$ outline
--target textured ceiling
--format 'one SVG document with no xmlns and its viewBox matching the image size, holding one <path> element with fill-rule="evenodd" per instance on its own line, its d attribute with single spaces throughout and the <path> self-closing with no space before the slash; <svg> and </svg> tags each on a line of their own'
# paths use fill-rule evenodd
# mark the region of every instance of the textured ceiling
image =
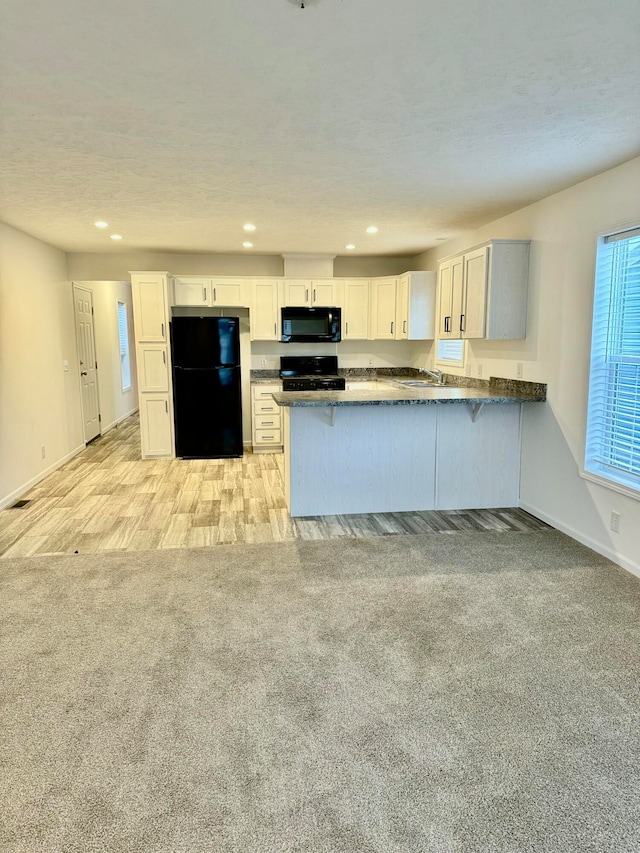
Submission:
<svg viewBox="0 0 640 853">
<path fill-rule="evenodd" d="M 424 0 L 308 0 L 303 11 L 290 0 L 107 0 L 3 0 L 0 9 L 0 81 L 2 100 L 0 143 L 0 218 L 67 251 L 148 250 L 238 252 L 244 239 L 243 222 L 255 222 L 254 251 L 346 254 L 345 243 L 355 242 L 358 254 L 414 254 L 465 228 L 473 227 L 630 158 L 640 152 L 640 4 L 635 0 L 618 0 L 608 6 L 594 0 L 467 0 L 437 5 Z M 92 224 L 103 218 L 125 238 L 118 246 Z M 370 223 L 380 227 L 377 236 L 363 233 Z"/>
</svg>

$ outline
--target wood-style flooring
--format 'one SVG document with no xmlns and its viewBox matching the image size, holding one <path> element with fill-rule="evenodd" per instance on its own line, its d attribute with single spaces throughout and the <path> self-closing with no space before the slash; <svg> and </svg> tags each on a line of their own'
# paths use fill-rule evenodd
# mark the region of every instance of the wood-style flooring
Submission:
<svg viewBox="0 0 640 853">
<path fill-rule="evenodd" d="M 22 497 L 29 501 L 23 508 L 8 508 L 0 512 L 0 554 L 1 558 L 39 554 L 86 553 L 114 550 L 138 551 L 151 549 L 196 547 L 235 542 L 267 542 L 300 539 L 320 539 L 471 530 L 495 530 L 508 531 L 548 529 L 546 524 L 518 509 L 393 513 L 291 519 L 286 509 L 283 486 L 283 454 L 247 454 L 241 459 L 213 460 L 140 460 L 139 419 L 135 415 L 100 438 Z"/>
</svg>

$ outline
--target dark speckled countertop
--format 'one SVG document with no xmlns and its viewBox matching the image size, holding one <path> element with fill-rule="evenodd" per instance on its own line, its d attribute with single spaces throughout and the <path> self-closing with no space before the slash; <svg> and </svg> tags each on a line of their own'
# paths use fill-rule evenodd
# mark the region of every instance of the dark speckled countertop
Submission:
<svg viewBox="0 0 640 853">
<path fill-rule="evenodd" d="M 372 381 L 360 376 L 347 376 L 347 391 L 337 391 L 279 392 L 272 395 L 280 407 L 411 405 L 427 405 L 449 403 L 505 403 L 544 402 L 546 398 L 546 385 L 494 378 L 473 383 L 478 387 L 462 387 L 451 384 L 442 386 L 432 385 L 422 388 L 396 386 L 394 381 L 404 377 L 398 376 L 378 376 Z M 406 378 L 416 379 L 415 374 Z"/>
</svg>

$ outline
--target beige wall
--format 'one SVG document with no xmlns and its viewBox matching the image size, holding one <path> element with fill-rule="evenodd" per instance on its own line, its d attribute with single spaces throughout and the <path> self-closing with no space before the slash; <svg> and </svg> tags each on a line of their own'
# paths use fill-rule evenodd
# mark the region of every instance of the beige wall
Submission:
<svg viewBox="0 0 640 853">
<path fill-rule="evenodd" d="M 28 486 L 83 445 L 75 338 L 72 291 L 66 275 L 65 253 L 0 222 L 0 507 L 21 495 Z M 41 446 L 46 448 L 46 458 L 42 458 Z M 68 373 L 63 368 L 65 359 L 69 365 Z"/>
<path fill-rule="evenodd" d="M 476 375 L 480 364 L 484 374 L 515 378 L 518 362 L 523 364 L 524 379 L 548 383 L 548 404 L 525 407 L 521 494 L 522 504 L 564 531 L 640 574 L 640 502 L 579 477 L 579 471 L 584 459 L 596 240 L 597 234 L 640 224 L 640 159 L 636 159 L 451 241 L 415 260 L 425 269 L 435 269 L 437 260 L 492 238 L 532 239 L 527 334 L 526 340 L 497 342 L 483 341 L 469 342 L 466 373 Z M 621 512 L 620 534 L 610 531 L 610 512 Z"/>
<path fill-rule="evenodd" d="M 231 254 L 200 253 L 196 254 L 139 251 L 127 253 L 69 253 L 67 257 L 69 278 L 80 280 L 128 280 L 130 270 L 165 270 L 174 275 L 221 275 L 260 276 L 282 276 L 284 272 L 284 261 L 281 255 Z M 335 257 L 333 274 L 337 277 L 377 276 L 397 274 L 411 269 L 409 257 L 354 256 L 350 257 Z"/>
</svg>

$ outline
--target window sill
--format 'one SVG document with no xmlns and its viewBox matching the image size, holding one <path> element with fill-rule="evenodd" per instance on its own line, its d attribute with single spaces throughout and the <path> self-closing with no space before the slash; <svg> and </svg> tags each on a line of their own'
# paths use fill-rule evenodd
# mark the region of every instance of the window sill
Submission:
<svg viewBox="0 0 640 853">
<path fill-rule="evenodd" d="M 622 484 L 600 475 L 580 469 L 578 473 L 580 477 L 584 479 L 631 498 L 640 501 L 640 489 Z"/>
</svg>

